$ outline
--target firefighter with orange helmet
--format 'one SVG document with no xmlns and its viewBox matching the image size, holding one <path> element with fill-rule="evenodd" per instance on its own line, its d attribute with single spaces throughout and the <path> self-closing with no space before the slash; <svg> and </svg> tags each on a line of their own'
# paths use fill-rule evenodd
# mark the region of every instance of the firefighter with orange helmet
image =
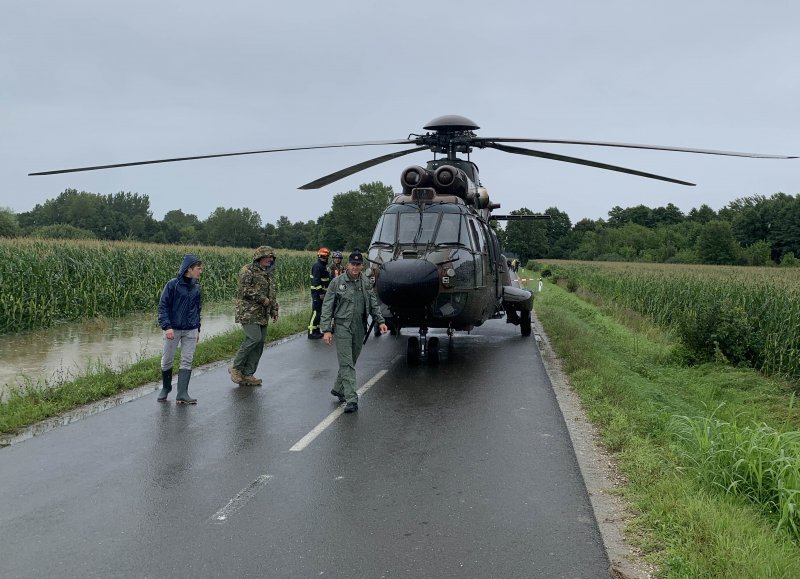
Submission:
<svg viewBox="0 0 800 579">
<path fill-rule="evenodd" d="M 331 279 L 327 266 L 328 259 L 331 253 L 329 249 L 322 247 L 318 250 L 318 260 L 312 265 L 310 276 L 310 285 L 312 301 L 312 309 L 311 318 L 308 327 L 308 339 L 321 339 L 323 336 L 320 330 L 320 322 L 322 305 L 326 291 Z"/>
</svg>

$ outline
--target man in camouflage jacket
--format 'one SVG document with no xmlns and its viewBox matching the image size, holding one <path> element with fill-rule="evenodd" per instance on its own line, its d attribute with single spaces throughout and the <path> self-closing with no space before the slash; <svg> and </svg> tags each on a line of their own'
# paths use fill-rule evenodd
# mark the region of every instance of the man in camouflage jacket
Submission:
<svg viewBox="0 0 800 579">
<path fill-rule="evenodd" d="M 269 320 L 277 321 L 279 308 L 276 296 L 276 286 L 274 278 L 275 254 L 271 247 L 262 246 L 255 249 L 251 263 L 244 265 L 239 272 L 235 308 L 235 322 L 241 324 L 245 334 L 245 338 L 236 355 L 232 366 L 229 370 L 232 381 L 238 384 L 253 386 L 261 385 L 262 380 L 254 376 L 264 347 Z"/>
</svg>

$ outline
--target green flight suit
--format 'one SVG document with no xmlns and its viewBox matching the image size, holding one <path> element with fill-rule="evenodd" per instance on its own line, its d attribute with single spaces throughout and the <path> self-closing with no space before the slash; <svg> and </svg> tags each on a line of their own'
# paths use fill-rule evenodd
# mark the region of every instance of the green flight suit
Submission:
<svg viewBox="0 0 800 579">
<path fill-rule="evenodd" d="M 331 331 L 335 322 L 334 341 L 336 345 L 339 368 L 333 390 L 343 394 L 347 402 L 357 402 L 355 365 L 363 345 L 363 341 L 367 330 L 367 316 L 372 315 L 378 325 L 384 323 L 369 277 L 362 272 L 357 279 L 353 279 L 346 270 L 342 275 L 338 276 L 331 281 L 323 302 L 320 326 L 323 333 Z"/>
</svg>

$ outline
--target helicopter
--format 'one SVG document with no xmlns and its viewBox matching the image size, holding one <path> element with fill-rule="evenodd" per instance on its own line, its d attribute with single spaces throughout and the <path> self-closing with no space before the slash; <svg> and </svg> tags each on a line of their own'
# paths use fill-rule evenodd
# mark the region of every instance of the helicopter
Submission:
<svg viewBox="0 0 800 579">
<path fill-rule="evenodd" d="M 583 165 L 693 187 L 690 182 L 609 164 L 512 145 L 505 143 L 533 143 L 611 147 L 759 158 L 788 159 L 797 157 L 764 154 L 611 142 L 532 138 L 479 137 L 476 132 L 480 127 L 469 118 L 458 115 L 443 115 L 424 125 L 425 134 L 411 134 L 401 139 L 288 147 L 131 162 L 38 172 L 28 175 L 47 175 L 161 163 L 299 150 L 387 145 L 409 145 L 413 147 L 363 161 L 302 185 L 299 189 L 318 189 L 362 170 L 416 152 L 431 151 L 434 158 L 424 166 L 414 165 L 405 169 L 400 176 L 402 191 L 393 198 L 378 220 L 367 253 L 376 292 L 384 315 L 394 334 L 399 335 L 401 328 L 418 328 L 418 335 L 408 337 L 406 355 L 409 366 L 424 361 L 433 366 L 439 362 L 440 341 L 437 336 L 427 337 L 430 328 L 444 329 L 451 339 L 456 331 L 470 331 L 492 318 L 506 317 L 507 321 L 519 326 L 522 336 L 530 336 L 533 294 L 514 280 L 491 222 L 516 219 L 548 219 L 549 215 L 499 215 L 491 213 L 501 205 L 492 201 L 480 179 L 478 167 L 470 158 L 472 150 L 490 148 L 509 153 Z"/>
</svg>

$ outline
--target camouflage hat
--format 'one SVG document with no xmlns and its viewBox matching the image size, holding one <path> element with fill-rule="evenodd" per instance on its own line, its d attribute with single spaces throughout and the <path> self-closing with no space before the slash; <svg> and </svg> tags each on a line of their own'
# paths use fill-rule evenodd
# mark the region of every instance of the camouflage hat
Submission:
<svg viewBox="0 0 800 579">
<path fill-rule="evenodd" d="M 260 258 L 269 256 L 275 258 L 275 253 L 273 249 L 269 246 L 261 246 L 256 248 L 254 252 L 252 260 L 257 262 Z"/>
</svg>

